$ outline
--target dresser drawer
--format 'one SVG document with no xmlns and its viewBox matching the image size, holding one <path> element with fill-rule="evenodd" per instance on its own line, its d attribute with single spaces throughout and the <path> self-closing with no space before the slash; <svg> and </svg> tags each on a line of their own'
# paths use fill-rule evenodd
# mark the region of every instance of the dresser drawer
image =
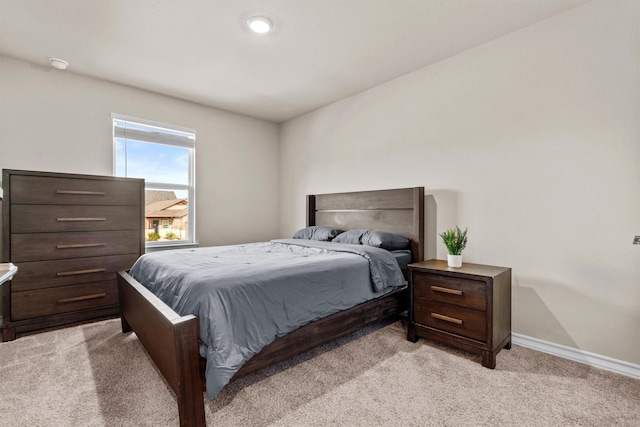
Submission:
<svg viewBox="0 0 640 427">
<path fill-rule="evenodd" d="M 88 284 L 74 285 L 49 289 L 18 292 L 11 292 L 11 316 L 14 321 L 63 313 L 117 304 L 118 298 L 116 280 Z"/>
<path fill-rule="evenodd" d="M 51 232 L 70 231 L 130 230 L 139 230 L 143 227 L 140 218 L 141 209 L 137 206 L 83 206 L 61 205 L 13 205 L 11 209 L 11 233 Z"/>
<path fill-rule="evenodd" d="M 111 179 L 107 180 L 66 178 L 59 177 L 14 175 L 11 178 L 11 204 L 60 204 L 83 205 L 135 205 L 139 206 L 143 203 L 141 199 L 143 180 L 123 180 Z"/>
<path fill-rule="evenodd" d="M 469 309 L 463 307 L 420 299 L 414 300 L 414 322 L 480 341 L 486 341 L 487 337 L 487 312 Z"/>
<path fill-rule="evenodd" d="M 116 275 L 117 271 L 129 269 L 138 258 L 138 253 L 123 255 L 55 260 L 18 263 L 20 274 L 15 276 L 11 285 L 12 291 L 22 291 L 102 281 L 113 280 Z"/>
<path fill-rule="evenodd" d="M 413 272 L 413 281 L 414 297 L 421 298 L 462 306 L 479 310 L 486 310 L 487 305 L 486 286 L 485 282 L 481 281 L 451 277 L 442 275 L 426 274 L 418 272 Z"/>
<path fill-rule="evenodd" d="M 23 262 L 71 258 L 77 258 L 121 254 L 140 253 L 143 233 L 134 231 L 98 231 L 92 232 L 42 233 L 20 234 L 11 234 L 11 261 L 15 263 Z"/>
</svg>

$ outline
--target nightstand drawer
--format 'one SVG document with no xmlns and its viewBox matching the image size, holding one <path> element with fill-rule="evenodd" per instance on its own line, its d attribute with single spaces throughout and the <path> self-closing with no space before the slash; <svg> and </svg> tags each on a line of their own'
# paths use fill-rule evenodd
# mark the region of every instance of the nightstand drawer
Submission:
<svg viewBox="0 0 640 427">
<path fill-rule="evenodd" d="M 484 342 L 487 338 L 487 316 L 486 312 L 469 309 L 463 307 L 420 299 L 414 300 L 414 322 Z"/>
<path fill-rule="evenodd" d="M 118 304 L 118 298 L 116 280 L 100 282 L 90 284 L 76 285 L 32 291 L 18 292 L 12 293 L 11 299 L 12 320 L 20 320 L 56 314 Z"/>
<path fill-rule="evenodd" d="M 421 298 L 457 305 L 479 310 L 486 310 L 487 305 L 486 288 L 485 282 L 431 274 L 423 274 L 419 272 L 414 272 L 413 277 L 413 281 L 414 297 Z"/>
</svg>

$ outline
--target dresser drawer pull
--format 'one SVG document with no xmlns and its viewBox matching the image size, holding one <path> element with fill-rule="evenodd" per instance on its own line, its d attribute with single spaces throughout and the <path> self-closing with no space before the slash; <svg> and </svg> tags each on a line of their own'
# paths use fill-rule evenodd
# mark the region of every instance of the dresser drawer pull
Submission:
<svg viewBox="0 0 640 427">
<path fill-rule="evenodd" d="M 100 293 L 98 294 L 94 294 L 82 296 L 68 298 L 57 300 L 57 303 L 67 303 L 81 301 L 93 299 L 104 298 L 108 294 L 104 293 Z"/>
<path fill-rule="evenodd" d="M 452 289 L 436 286 L 431 286 L 431 289 L 436 292 L 440 292 L 445 293 L 457 295 L 463 295 L 463 291 Z"/>
<path fill-rule="evenodd" d="M 78 270 L 72 271 L 60 272 L 56 273 L 56 276 L 68 276 L 85 274 L 106 272 L 106 268 L 98 268 L 94 269 Z"/>
<path fill-rule="evenodd" d="M 56 194 L 73 195 L 87 195 L 100 196 L 104 196 L 107 194 L 104 192 L 89 191 L 69 190 L 58 190 L 57 189 Z"/>
<path fill-rule="evenodd" d="M 99 247 L 106 246 L 106 243 L 87 243 L 85 244 L 60 244 L 56 245 L 57 250 L 58 249 L 69 249 L 82 248 Z"/>
<path fill-rule="evenodd" d="M 104 218 L 56 218 L 56 221 L 62 222 L 77 221 L 105 221 L 108 219 Z"/>
<path fill-rule="evenodd" d="M 105 221 L 108 219 L 104 218 L 93 218 L 87 217 L 89 218 L 57 218 L 58 223 L 59 222 L 72 222 L 101 221 Z"/>
<path fill-rule="evenodd" d="M 463 320 L 443 315 L 436 313 L 430 313 L 433 318 L 461 325 L 463 324 Z"/>
</svg>

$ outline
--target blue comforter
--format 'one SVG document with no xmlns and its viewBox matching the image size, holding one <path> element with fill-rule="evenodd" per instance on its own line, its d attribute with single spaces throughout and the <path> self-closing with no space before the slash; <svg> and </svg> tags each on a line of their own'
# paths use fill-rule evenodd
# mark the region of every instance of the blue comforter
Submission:
<svg viewBox="0 0 640 427">
<path fill-rule="evenodd" d="M 406 283 L 395 259 L 388 251 L 374 247 L 295 239 L 286 239 L 250 244 L 157 252 L 143 255 L 130 270 L 131 275 L 180 315 L 192 314 L 200 318 L 201 355 L 207 358 L 206 376 L 207 394 L 213 399 L 245 362 L 274 340 L 308 323 L 380 296 Z"/>
</svg>

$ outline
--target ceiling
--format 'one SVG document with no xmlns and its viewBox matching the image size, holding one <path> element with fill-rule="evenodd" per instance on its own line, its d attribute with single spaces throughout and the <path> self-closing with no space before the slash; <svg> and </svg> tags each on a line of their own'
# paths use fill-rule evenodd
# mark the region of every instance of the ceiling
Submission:
<svg viewBox="0 0 640 427">
<path fill-rule="evenodd" d="M 0 0 L 0 53 L 41 65 L 48 65 L 47 57 L 59 57 L 71 63 L 67 71 L 95 77 L 278 123 L 347 97 L 587 2 L 583 0 L 92 0 Z M 275 23 L 272 32 L 265 35 L 254 34 L 246 27 L 246 19 L 255 15 L 265 15 Z"/>
</svg>

